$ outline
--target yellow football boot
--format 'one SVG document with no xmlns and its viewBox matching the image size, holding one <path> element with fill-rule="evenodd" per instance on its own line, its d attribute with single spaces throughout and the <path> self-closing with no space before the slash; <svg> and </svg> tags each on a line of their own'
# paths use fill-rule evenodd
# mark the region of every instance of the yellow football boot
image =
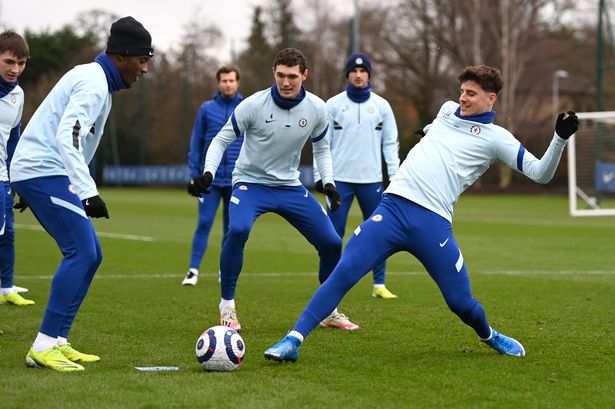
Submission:
<svg viewBox="0 0 615 409">
<path fill-rule="evenodd" d="M 26 357 L 26 366 L 34 368 L 48 368 L 60 372 L 70 372 L 83 371 L 84 367 L 70 360 L 63 355 L 59 347 L 57 345 L 40 352 L 37 352 L 32 349 L 30 349 Z"/>
<path fill-rule="evenodd" d="M 82 353 L 73 348 L 69 342 L 67 345 L 59 346 L 59 348 L 63 355 L 71 361 L 76 362 L 85 362 L 87 363 L 92 362 L 96 362 L 100 360 L 100 357 L 96 355 Z"/>
<path fill-rule="evenodd" d="M 35 301 L 27 299 L 23 297 L 17 292 L 14 291 L 4 296 L 0 296 L 0 303 L 5 304 L 12 304 L 17 306 L 21 306 L 34 305 Z"/>
</svg>

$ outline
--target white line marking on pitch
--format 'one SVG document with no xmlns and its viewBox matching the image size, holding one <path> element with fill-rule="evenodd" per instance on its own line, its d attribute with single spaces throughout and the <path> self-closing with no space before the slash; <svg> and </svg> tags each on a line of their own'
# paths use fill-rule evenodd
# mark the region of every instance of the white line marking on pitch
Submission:
<svg viewBox="0 0 615 409">
<path fill-rule="evenodd" d="M 152 242 L 156 240 L 153 237 L 123 234 L 104 232 L 97 232 L 97 235 L 101 237 L 130 240 L 137 241 L 141 241 Z M 36 231 L 45 231 L 42 226 L 19 224 L 14 224 L 15 228 L 20 229 Z"/>
<path fill-rule="evenodd" d="M 573 275 L 582 276 L 615 275 L 615 271 L 609 270 L 603 271 L 497 271 L 475 272 L 474 275 L 486 275 L 493 276 L 497 275 L 516 276 L 569 276 Z M 106 274 L 100 272 L 94 277 L 98 279 L 166 279 L 184 277 L 185 274 L 172 273 L 152 274 Z M 317 276 L 317 272 L 245 272 L 239 277 L 282 277 L 305 276 Z M 412 276 L 427 275 L 426 272 L 411 271 L 407 272 L 391 272 L 387 271 L 387 274 L 399 276 Z M 27 279 L 40 279 L 44 280 L 53 278 L 51 275 L 33 275 L 31 276 L 20 273 L 20 277 Z M 218 276 L 214 273 L 200 273 L 204 276 Z"/>
</svg>

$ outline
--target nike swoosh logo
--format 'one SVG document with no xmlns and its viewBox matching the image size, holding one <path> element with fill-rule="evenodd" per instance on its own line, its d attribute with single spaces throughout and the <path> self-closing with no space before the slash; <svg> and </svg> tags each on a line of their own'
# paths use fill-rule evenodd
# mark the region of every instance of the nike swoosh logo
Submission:
<svg viewBox="0 0 615 409">
<path fill-rule="evenodd" d="M 85 205 L 88 206 L 89 204 L 89 199 L 86 199 Z"/>
<path fill-rule="evenodd" d="M 603 182 L 607 184 L 611 182 L 615 177 L 615 172 L 611 172 L 607 173 L 604 173 L 603 176 Z"/>
<path fill-rule="evenodd" d="M 439 245 L 441 248 L 445 246 L 447 243 L 449 239 L 448 237 L 444 242 L 440 243 L 439 244 Z"/>
<path fill-rule="evenodd" d="M 304 196 L 305 197 L 307 198 L 308 196 L 308 191 L 306 188 Z"/>
<path fill-rule="evenodd" d="M 376 190 L 377 193 L 381 193 L 380 192 L 382 188 L 380 187 Z"/>
<path fill-rule="evenodd" d="M 266 119 L 265 121 L 266 123 L 270 123 L 276 121 L 275 119 Z"/>
</svg>

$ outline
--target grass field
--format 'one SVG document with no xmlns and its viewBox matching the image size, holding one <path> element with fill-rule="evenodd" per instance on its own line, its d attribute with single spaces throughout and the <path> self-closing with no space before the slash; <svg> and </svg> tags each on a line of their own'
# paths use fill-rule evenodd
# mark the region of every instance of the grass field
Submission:
<svg viewBox="0 0 615 409">
<path fill-rule="evenodd" d="M 109 207 L 111 220 L 95 220 L 104 253 L 103 263 L 76 320 L 69 339 L 78 349 L 101 355 L 101 362 L 87 365 L 85 373 L 63 374 L 26 368 L 23 361 L 42 319 L 51 277 L 61 257 L 54 243 L 29 213 L 17 214 L 17 263 L 16 284 L 30 288 L 29 297 L 38 303 L 32 307 L 0 306 L 0 372 L 2 387 L 0 405 L 4 408 L 444 408 L 615 408 L 615 218 L 569 218 L 566 198 L 549 196 L 464 196 L 457 207 L 453 228 L 470 272 L 474 294 L 483 304 L 493 327 L 522 341 L 528 355 L 523 359 L 501 356 L 478 341 L 477 337 L 449 311 L 432 281 L 411 255 L 397 254 L 388 261 L 387 286 L 401 298 L 392 301 L 371 298 L 371 275 L 366 276 L 343 300 L 340 309 L 363 327 L 352 333 L 319 328 L 309 335 L 297 364 L 277 364 L 264 360 L 262 352 L 290 329 L 317 286 L 317 257 L 314 249 L 290 226 L 276 214 L 260 217 L 246 246 L 244 269 L 238 284 L 237 305 L 247 351 L 244 364 L 234 373 L 207 373 L 201 370 L 194 357 L 194 345 L 202 330 L 218 323 L 219 290 L 217 280 L 221 226 L 214 226 L 198 287 L 188 288 L 179 285 L 187 267 L 196 214 L 195 202 L 184 191 L 147 189 L 103 189 L 102 194 Z M 181 368 L 177 373 L 137 373 L 134 366 L 173 365 Z M 358 210 L 353 207 L 349 230 L 360 222 Z"/>
</svg>

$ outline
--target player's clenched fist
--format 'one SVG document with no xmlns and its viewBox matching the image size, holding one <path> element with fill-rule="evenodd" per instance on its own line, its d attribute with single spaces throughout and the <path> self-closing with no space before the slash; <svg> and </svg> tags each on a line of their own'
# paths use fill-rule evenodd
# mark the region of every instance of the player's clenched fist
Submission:
<svg viewBox="0 0 615 409">
<path fill-rule="evenodd" d="M 558 136 L 566 140 L 578 130 L 578 117 L 574 111 L 568 111 L 567 114 L 563 113 L 559 114 L 556 121 L 555 130 Z"/>
</svg>

